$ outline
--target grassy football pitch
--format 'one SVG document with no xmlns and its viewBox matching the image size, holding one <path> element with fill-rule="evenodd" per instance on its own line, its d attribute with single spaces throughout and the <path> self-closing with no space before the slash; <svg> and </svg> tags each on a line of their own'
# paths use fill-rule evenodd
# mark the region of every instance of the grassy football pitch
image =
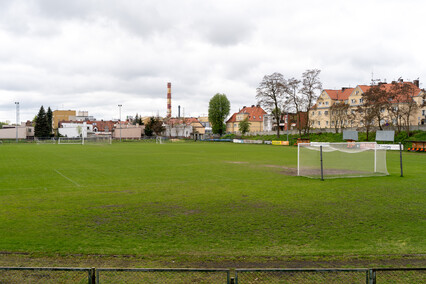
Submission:
<svg viewBox="0 0 426 284">
<path fill-rule="evenodd" d="M 294 176 L 297 160 L 297 148 L 260 145 L 239 145 L 227 143 L 173 143 L 169 144 L 115 143 L 111 145 L 0 145 L 0 251 L 9 253 L 24 252 L 50 255 L 59 254 L 144 255 L 152 258 L 172 256 L 176 258 L 221 259 L 248 257 L 254 258 L 290 256 L 314 257 L 319 256 L 344 256 L 426 254 L 426 154 L 404 153 L 404 178 L 399 177 L 399 152 L 387 151 L 387 165 L 390 176 L 365 178 L 339 179 L 322 181 Z"/>
</svg>

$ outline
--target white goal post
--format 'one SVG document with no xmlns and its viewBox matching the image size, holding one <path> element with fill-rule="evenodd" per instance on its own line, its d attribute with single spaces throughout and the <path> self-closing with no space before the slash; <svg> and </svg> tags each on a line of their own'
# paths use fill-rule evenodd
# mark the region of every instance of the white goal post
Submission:
<svg viewBox="0 0 426 284">
<path fill-rule="evenodd" d="M 329 178 L 352 177 L 381 176 L 388 175 L 386 164 L 386 149 L 380 148 L 376 142 L 352 142 L 338 143 L 313 142 L 309 143 L 298 143 L 298 165 L 297 172 L 298 176 L 303 176 L 313 178 Z"/>
</svg>

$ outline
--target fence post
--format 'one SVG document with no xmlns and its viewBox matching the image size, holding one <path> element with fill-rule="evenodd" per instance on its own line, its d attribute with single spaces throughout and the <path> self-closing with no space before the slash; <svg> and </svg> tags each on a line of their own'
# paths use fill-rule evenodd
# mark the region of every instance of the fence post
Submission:
<svg viewBox="0 0 426 284">
<path fill-rule="evenodd" d="M 320 147 L 320 154 L 321 170 L 321 180 L 324 181 L 323 174 L 323 159 L 322 144 Z"/>
<path fill-rule="evenodd" d="M 373 269 L 369 269 L 368 271 L 367 284 L 376 284 L 376 271 Z"/>
<path fill-rule="evenodd" d="M 399 142 L 400 156 L 400 163 L 401 177 L 403 177 L 403 171 L 402 156 L 402 146 L 401 142 Z"/>
<path fill-rule="evenodd" d="M 90 270 L 89 276 L 90 274 L 89 283 L 90 284 L 96 284 L 96 270 L 93 266 Z"/>
</svg>

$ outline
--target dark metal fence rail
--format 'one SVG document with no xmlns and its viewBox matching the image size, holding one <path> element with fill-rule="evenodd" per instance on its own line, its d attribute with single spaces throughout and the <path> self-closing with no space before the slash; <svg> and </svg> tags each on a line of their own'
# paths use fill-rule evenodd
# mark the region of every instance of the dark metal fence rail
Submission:
<svg viewBox="0 0 426 284">
<path fill-rule="evenodd" d="M 68 268 L 29 267 L 0 267 L 0 283 L 87 283 L 91 284 L 116 283 L 198 283 L 225 283 L 229 284 L 266 283 L 270 284 L 279 283 L 364 283 L 371 284 L 394 283 L 426 283 L 426 268 L 369 268 L 347 269 L 338 268 L 334 269 L 236 269 L 231 278 L 231 269 L 203 269 L 181 268 Z"/>
<path fill-rule="evenodd" d="M 402 283 L 400 284 L 411 283 L 426 283 L 426 268 L 378 268 L 374 269 L 370 269 L 369 274 L 370 272 L 370 280 L 369 284 L 375 284 L 388 283 L 397 284 Z"/>
<path fill-rule="evenodd" d="M 91 284 L 94 277 L 94 269 L 88 268 L 72 268 L 32 267 L 0 267 L 0 283 L 16 284 L 27 283 L 80 283 Z"/>
<path fill-rule="evenodd" d="M 235 284 L 257 283 L 267 283 L 271 284 L 276 283 L 301 283 L 305 284 L 314 283 L 363 283 L 363 284 L 368 283 L 368 269 L 236 269 Z"/>
<path fill-rule="evenodd" d="M 211 284 L 218 283 L 222 284 L 225 283 L 230 283 L 230 269 L 159 269 L 113 269 L 115 268 L 106 269 L 100 268 L 102 269 L 96 269 L 96 283 L 153 283 L 171 283 L 175 284 L 186 283 L 207 283 Z"/>
</svg>

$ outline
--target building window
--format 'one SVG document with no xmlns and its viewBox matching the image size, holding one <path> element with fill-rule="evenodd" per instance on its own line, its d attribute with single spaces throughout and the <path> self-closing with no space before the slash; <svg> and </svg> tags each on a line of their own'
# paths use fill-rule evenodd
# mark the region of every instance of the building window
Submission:
<svg viewBox="0 0 426 284">
<path fill-rule="evenodd" d="M 316 112 L 312 111 L 312 115 L 315 115 L 315 113 Z"/>
<path fill-rule="evenodd" d="M 331 121 L 331 125 L 334 126 L 335 122 L 333 121 Z"/>
<path fill-rule="evenodd" d="M 318 111 L 318 115 L 321 115 L 321 111 Z"/>
<path fill-rule="evenodd" d="M 326 121 L 326 126 L 330 125 L 329 124 L 329 121 Z"/>
<path fill-rule="evenodd" d="M 253 116 L 253 119 L 255 119 L 255 116 Z"/>
<path fill-rule="evenodd" d="M 352 104 L 356 103 L 356 100 L 355 99 L 351 99 L 351 103 L 354 103 Z"/>
<path fill-rule="evenodd" d="M 317 122 L 318 126 L 320 126 L 320 121 Z"/>
<path fill-rule="evenodd" d="M 422 115 L 425 116 L 426 114 L 426 110 L 422 110 Z"/>
<path fill-rule="evenodd" d="M 259 120 L 260 119 L 263 117 L 259 116 Z"/>
<path fill-rule="evenodd" d="M 328 115 L 328 111 L 324 111 L 324 114 L 327 115 Z"/>
<path fill-rule="evenodd" d="M 328 106 L 329 104 L 329 102 L 325 102 L 325 105 Z"/>
<path fill-rule="evenodd" d="M 323 103 L 319 102 L 319 106 L 323 105 L 321 104 Z"/>
<path fill-rule="evenodd" d="M 363 99 L 362 98 L 358 101 L 361 103 L 363 103 Z"/>
</svg>

